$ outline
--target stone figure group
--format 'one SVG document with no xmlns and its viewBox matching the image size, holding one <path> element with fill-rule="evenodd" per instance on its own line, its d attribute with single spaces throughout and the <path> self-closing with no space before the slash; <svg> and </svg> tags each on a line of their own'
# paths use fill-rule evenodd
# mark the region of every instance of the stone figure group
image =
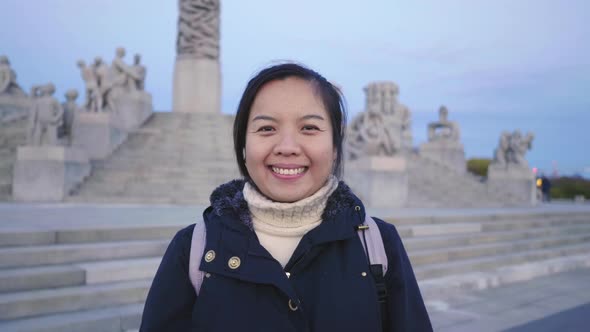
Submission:
<svg viewBox="0 0 590 332">
<path fill-rule="evenodd" d="M 55 92 L 55 86 L 51 83 L 39 86 L 33 86 L 31 89 L 31 97 L 32 99 L 29 117 L 28 136 L 27 134 L 28 145 L 36 146 L 49 145 L 58 145 L 58 128 L 62 125 L 64 112 L 62 105 L 52 96 Z"/>
<path fill-rule="evenodd" d="M 87 65 L 83 60 L 79 60 L 77 64 L 81 72 L 81 76 L 85 83 L 85 93 L 86 97 L 83 106 L 86 111 L 94 112 L 117 111 L 116 99 L 119 95 L 129 93 L 135 91 L 143 91 L 145 86 L 146 68 L 141 63 L 141 57 L 138 53 L 134 57 L 134 63 L 130 66 L 123 61 L 127 51 L 123 48 L 117 48 L 115 57 L 110 66 L 105 63 L 101 57 L 96 57 L 92 65 Z"/>
<path fill-rule="evenodd" d="M 506 131 L 502 133 L 498 145 L 494 153 L 494 158 L 492 164 L 496 167 L 504 167 L 515 166 L 524 168 L 528 168 L 528 163 L 525 158 L 526 152 L 532 148 L 532 142 L 534 138 L 534 134 L 529 132 L 524 138 L 519 130 L 516 130 L 511 133 Z"/>
<path fill-rule="evenodd" d="M 443 140 L 447 141 L 460 142 L 460 130 L 458 124 L 455 122 L 448 120 L 448 110 L 445 106 L 441 106 L 439 110 L 439 121 L 428 124 L 428 141 L 436 141 Z"/>
<path fill-rule="evenodd" d="M 26 95 L 24 91 L 18 84 L 16 79 L 17 77 L 15 71 L 11 68 L 9 59 L 5 56 L 0 56 L 0 95 L 20 96 L 24 96 Z"/>
<path fill-rule="evenodd" d="M 392 156 L 400 152 L 411 149 L 412 145 L 411 124 L 411 115 L 409 110 L 406 106 L 399 103 L 397 99 L 399 92 L 398 86 L 392 82 L 379 82 L 371 84 L 365 88 L 366 98 L 366 109 L 355 117 L 350 124 L 346 147 L 348 159 L 354 160 L 364 156 Z"/>
<path fill-rule="evenodd" d="M 220 7 L 219 0 L 179 0 L 179 14 L 178 25 L 177 48 L 177 54 L 198 58 L 214 59 L 215 60 L 219 59 L 219 25 L 220 27 L 219 17 Z"/>
<path fill-rule="evenodd" d="M 65 93 L 66 101 L 62 104 L 53 96 L 55 92 L 55 86 L 51 83 L 43 85 L 36 85 L 31 88 L 30 98 L 31 98 L 27 139 L 28 145 L 35 146 L 40 146 L 71 145 L 72 129 L 76 112 L 79 110 L 76 101 L 78 93 L 75 89 L 69 90 Z"/>
</svg>

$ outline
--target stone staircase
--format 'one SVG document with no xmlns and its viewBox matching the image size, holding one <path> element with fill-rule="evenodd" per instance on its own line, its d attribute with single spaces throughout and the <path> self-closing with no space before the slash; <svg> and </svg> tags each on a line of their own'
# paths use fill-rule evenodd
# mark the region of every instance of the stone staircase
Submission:
<svg viewBox="0 0 590 332">
<path fill-rule="evenodd" d="M 140 224 L 65 227 L 52 230 L 13 229 L 0 232 L 0 331 L 125 331 L 139 326 L 143 304 L 160 260 L 173 234 L 184 225 L 167 223 L 146 227 Z"/>
<path fill-rule="evenodd" d="M 490 191 L 486 184 L 468 172 L 461 174 L 445 166 L 427 158 L 422 157 L 416 154 L 411 154 L 408 159 L 408 200 L 407 207 L 436 208 L 467 207 L 483 207 L 512 206 L 515 200 L 509 192 Z"/>
<path fill-rule="evenodd" d="M 16 227 L 0 230 L 0 330 L 5 332 L 91 331 L 118 332 L 138 329 L 145 298 L 162 255 L 173 234 L 186 225 L 167 221 L 147 223 L 136 221 L 107 223 L 95 227 L 88 223 L 66 223 L 55 228 L 42 230 L 38 227 L 20 228 Z M 579 212 L 459 215 L 442 217 L 420 217 L 386 218 L 395 224 L 404 242 L 427 302 L 458 288 L 486 288 L 557 272 L 590 266 L 590 208 Z"/>
<path fill-rule="evenodd" d="M 127 140 L 113 154 L 109 159 L 93 163 L 92 175 L 66 200 L 77 202 L 110 203 L 203 204 L 208 204 L 210 194 L 216 186 L 239 176 L 233 152 L 232 125 L 234 116 L 215 114 L 197 114 L 155 113 L 142 128 L 131 134 Z"/>
<path fill-rule="evenodd" d="M 21 118 L 15 118 L 9 122 L 1 122 L 0 125 L 0 201 L 12 201 L 12 181 L 13 167 L 16 160 L 16 150 L 18 146 L 25 145 L 26 141 L 26 132 L 27 118 L 23 115 Z"/>
</svg>

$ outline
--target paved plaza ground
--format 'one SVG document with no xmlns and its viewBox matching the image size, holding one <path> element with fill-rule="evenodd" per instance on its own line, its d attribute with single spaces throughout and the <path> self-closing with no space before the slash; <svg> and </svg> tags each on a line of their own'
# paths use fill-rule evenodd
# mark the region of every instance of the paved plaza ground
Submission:
<svg viewBox="0 0 590 332">
<path fill-rule="evenodd" d="M 590 268 L 541 277 L 528 281 L 480 291 L 461 291 L 439 298 L 425 298 L 436 331 L 506 331 L 517 332 L 540 331 L 589 331 L 590 315 Z M 18 229 L 51 229 L 59 227 L 87 228 L 99 225 L 112 226 L 167 224 L 180 228 L 200 220 L 203 208 L 198 206 L 135 205 L 57 204 L 28 204 L 0 203 L 0 232 Z M 514 215 L 531 213 L 578 212 L 590 212 L 590 204 L 547 204 L 533 208 L 487 209 L 381 209 L 368 210 L 371 215 L 382 217 L 430 217 L 452 216 L 465 217 L 483 215 Z"/>
<path fill-rule="evenodd" d="M 522 282 L 482 291 L 475 291 L 456 294 L 442 301 L 428 303 L 431 319 L 436 331 L 470 332 L 474 331 L 545 332 L 553 331 L 566 332 L 581 332 L 590 330 L 590 270 L 586 269 L 537 278 L 526 282 Z"/>
</svg>

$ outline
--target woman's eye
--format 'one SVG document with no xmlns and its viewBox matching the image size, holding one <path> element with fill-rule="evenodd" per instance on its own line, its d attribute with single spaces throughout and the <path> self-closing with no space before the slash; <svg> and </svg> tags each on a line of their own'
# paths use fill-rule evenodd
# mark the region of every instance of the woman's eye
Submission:
<svg viewBox="0 0 590 332">
<path fill-rule="evenodd" d="M 257 131 L 258 132 L 269 132 L 274 131 L 274 128 L 270 126 L 262 126 L 264 127 L 260 127 Z"/>
<path fill-rule="evenodd" d="M 306 125 L 302 127 L 302 130 L 305 131 L 312 131 L 319 130 L 319 128 L 317 126 L 313 125 Z"/>
</svg>

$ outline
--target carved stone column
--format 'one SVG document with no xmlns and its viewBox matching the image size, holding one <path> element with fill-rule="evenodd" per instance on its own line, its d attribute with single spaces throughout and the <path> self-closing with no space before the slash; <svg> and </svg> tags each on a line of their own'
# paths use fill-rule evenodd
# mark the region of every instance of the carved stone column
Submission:
<svg viewBox="0 0 590 332">
<path fill-rule="evenodd" d="M 179 11 L 177 45 L 177 54 L 174 72 L 173 101 L 173 111 L 188 113 L 220 113 L 221 95 L 221 76 L 219 59 L 220 49 L 219 43 L 220 39 L 220 0 L 179 0 Z"/>
</svg>

